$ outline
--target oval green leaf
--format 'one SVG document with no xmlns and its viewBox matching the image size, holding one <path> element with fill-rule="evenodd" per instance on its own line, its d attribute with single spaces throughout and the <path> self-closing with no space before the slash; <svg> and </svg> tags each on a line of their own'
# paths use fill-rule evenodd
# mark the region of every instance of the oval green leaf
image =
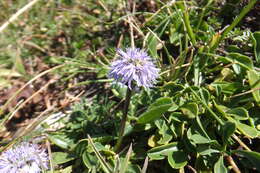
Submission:
<svg viewBox="0 0 260 173">
<path fill-rule="evenodd" d="M 220 156 L 219 160 L 215 163 L 214 168 L 214 173 L 227 173 L 227 169 L 224 164 L 223 160 L 223 156 Z"/>
<path fill-rule="evenodd" d="M 229 121 L 225 123 L 222 127 L 222 137 L 223 143 L 227 144 L 228 140 L 234 133 L 236 129 L 236 127 L 235 123 L 229 122 Z"/>
<path fill-rule="evenodd" d="M 259 91 L 260 85 L 260 77 L 259 73 L 255 72 L 257 71 L 251 70 L 247 72 L 247 74 L 249 81 L 250 86 L 252 90 L 255 90 L 252 93 L 254 98 L 256 102 L 260 105 L 260 89 Z"/>
<path fill-rule="evenodd" d="M 237 120 L 247 120 L 249 117 L 248 112 L 245 108 L 241 107 L 238 107 L 227 111 L 226 113 L 231 115 L 232 116 Z"/>
<path fill-rule="evenodd" d="M 198 105 L 195 103 L 189 103 L 184 105 L 180 108 L 180 109 L 184 115 L 188 116 L 187 117 L 191 119 L 196 117 L 198 114 Z"/>
<path fill-rule="evenodd" d="M 168 155 L 168 162 L 172 168 L 177 169 L 183 168 L 187 163 L 188 157 L 187 153 L 186 153 L 182 151 L 172 151 L 174 152 L 170 152 Z"/>
<path fill-rule="evenodd" d="M 148 110 L 141 115 L 140 116 L 137 121 L 137 123 L 141 124 L 145 124 L 155 120 L 156 119 L 160 118 L 162 114 L 166 112 L 172 105 L 172 102 L 170 98 L 159 98 L 156 102 L 152 104 Z"/>
<path fill-rule="evenodd" d="M 170 152 L 174 151 L 178 151 L 177 144 L 176 142 L 172 142 L 174 143 L 170 143 L 162 146 L 152 148 L 152 149 L 147 152 L 148 153 L 148 157 L 152 160 L 161 160 L 165 158 L 168 154 Z"/>
<path fill-rule="evenodd" d="M 63 152 L 53 152 L 52 155 L 53 163 L 59 165 L 57 164 L 62 164 L 70 161 L 75 159 L 75 157 L 71 154 Z"/>
</svg>

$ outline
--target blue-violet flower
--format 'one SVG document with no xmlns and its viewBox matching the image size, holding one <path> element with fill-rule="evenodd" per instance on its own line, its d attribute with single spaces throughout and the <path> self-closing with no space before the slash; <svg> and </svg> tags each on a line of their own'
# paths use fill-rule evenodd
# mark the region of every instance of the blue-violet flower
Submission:
<svg viewBox="0 0 260 173">
<path fill-rule="evenodd" d="M 117 52 L 119 56 L 119 58 L 113 62 L 112 62 L 110 71 L 109 72 L 108 76 L 109 78 L 113 78 L 117 81 L 126 85 L 127 85 L 131 90 L 133 85 L 137 85 L 138 87 L 142 87 L 142 86 L 146 88 L 152 87 L 153 85 L 156 81 L 156 79 L 159 75 L 159 70 L 154 64 L 152 60 L 148 54 L 143 50 L 141 50 L 138 48 L 127 48 L 126 51 L 121 50 L 123 49 L 118 49 Z"/>
<path fill-rule="evenodd" d="M 49 162 L 48 155 L 44 149 L 40 148 L 37 144 L 33 144 L 25 142 L 22 142 L 20 145 L 16 146 L 5 151 L 1 154 L 0 159 L 0 173 L 39 173 L 43 171 L 48 169 Z"/>
</svg>

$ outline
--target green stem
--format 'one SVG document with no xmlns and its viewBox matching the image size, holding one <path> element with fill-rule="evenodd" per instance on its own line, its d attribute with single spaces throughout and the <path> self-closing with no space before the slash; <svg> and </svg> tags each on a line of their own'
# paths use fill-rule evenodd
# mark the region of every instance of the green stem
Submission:
<svg viewBox="0 0 260 173">
<path fill-rule="evenodd" d="M 120 148 L 122 142 L 125 129 L 125 127 L 127 119 L 127 115 L 130 102 L 131 96 L 131 90 L 129 87 L 127 90 L 126 97 L 124 105 L 123 115 L 120 126 L 119 136 L 115 147 L 115 151 L 118 152 Z"/>
<path fill-rule="evenodd" d="M 200 101 L 210 113 L 215 120 L 217 120 L 217 121 L 220 125 L 224 125 L 224 123 L 213 111 L 199 96 L 192 88 L 190 88 L 194 96 L 199 100 L 200 100 Z M 232 136 L 233 140 L 234 139 L 243 147 L 247 150 L 250 151 L 252 150 L 242 141 L 234 134 Z"/>
<path fill-rule="evenodd" d="M 202 21 L 205 15 L 206 11 L 206 9 L 210 6 L 213 1 L 214 0 L 209 0 L 207 4 L 206 3 L 205 7 L 203 7 L 199 20 L 199 21 L 196 27 L 195 32 L 197 32 L 200 27 L 202 23 Z"/>
<path fill-rule="evenodd" d="M 185 26 L 185 27 L 190 38 L 193 45 L 194 47 L 196 43 L 195 36 L 191 27 L 188 13 L 189 12 L 185 11 L 183 13 L 183 18 Z"/>
<path fill-rule="evenodd" d="M 190 23 L 188 12 L 185 1 L 178 3 L 177 7 L 174 2 L 174 5 L 175 9 L 179 9 L 177 8 L 181 9 L 182 13 L 182 16 L 186 31 L 187 31 L 188 35 L 191 40 L 192 45 L 195 46 L 196 42 L 195 36 L 191 26 Z M 177 11 L 178 13 L 178 10 Z"/>
<path fill-rule="evenodd" d="M 228 32 L 229 33 L 243 18 L 251 9 L 257 1 L 258 0 L 251 0 L 248 4 L 248 5 L 244 7 L 242 11 L 240 13 L 228 27 L 224 30 L 220 37 L 211 48 L 210 47 L 211 52 L 218 47 L 219 43 L 224 39 Z"/>
<path fill-rule="evenodd" d="M 200 101 L 204 106 L 210 113 L 214 119 L 218 121 L 219 124 L 224 125 L 223 121 L 216 115 L 208 105 L 204 102 L 192 88 L 190 88 L 194 96 L 199 100 L 200 100 Z"/>
</svg>

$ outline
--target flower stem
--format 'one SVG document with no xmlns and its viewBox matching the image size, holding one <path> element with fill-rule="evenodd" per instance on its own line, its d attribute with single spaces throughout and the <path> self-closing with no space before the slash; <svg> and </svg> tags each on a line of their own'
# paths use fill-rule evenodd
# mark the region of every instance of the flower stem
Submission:
<svg viewBox="0 0 260 173">
<path fill-rule="evenodd" d="M 127 115 L 130 102 L 131 96 L 131 91 L 129 87 L 127 90 L 126 97 L 124 105 L 123 115 L 120 126 L 119 136 L 115 147 L 115 151 L 118 152 L 120 148 L 122 142 L 125 129 L 125 127 L 127 119 Z"/>
</svg>

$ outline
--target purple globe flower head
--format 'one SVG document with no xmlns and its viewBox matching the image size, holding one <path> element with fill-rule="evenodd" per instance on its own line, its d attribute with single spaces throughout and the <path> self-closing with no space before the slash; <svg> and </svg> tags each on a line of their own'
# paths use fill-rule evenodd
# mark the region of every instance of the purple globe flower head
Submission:
<svg viewBox="0 0 260 173">
<path fill-rule="evenodd" d="M 119 58 L 113 62 L 112 62 L 110 71 L 109 72 L 108 76 L 109 78 L 113 78 L 117 81 L 123 84 L 128 85 L 129 88 L 132 89 L 133 85 L 137 85 L 139 87 L 143 87 L 148 88 L 152 87 L 156 80 L 159 76 L 159 70 L 154 64 L 152 60 L 148 54 L 143 50 L 141 50 L 138 48 L 127 48 L 126 51 L 121 50 L 123 49 L 118 49 L 117 52 L 119 56 Z"/>
<path fill-rule="evenodd" d="M 23 142 L 17 146 L 15 146 L 3 152 L 0 157 L 0 173 L 39 173 L 43 171 L 48 169 L 49 162 L 48 155 L 45 150 L 40 148 L 37 144 L 33 144 L 25 142 Z"/>
</svg>

